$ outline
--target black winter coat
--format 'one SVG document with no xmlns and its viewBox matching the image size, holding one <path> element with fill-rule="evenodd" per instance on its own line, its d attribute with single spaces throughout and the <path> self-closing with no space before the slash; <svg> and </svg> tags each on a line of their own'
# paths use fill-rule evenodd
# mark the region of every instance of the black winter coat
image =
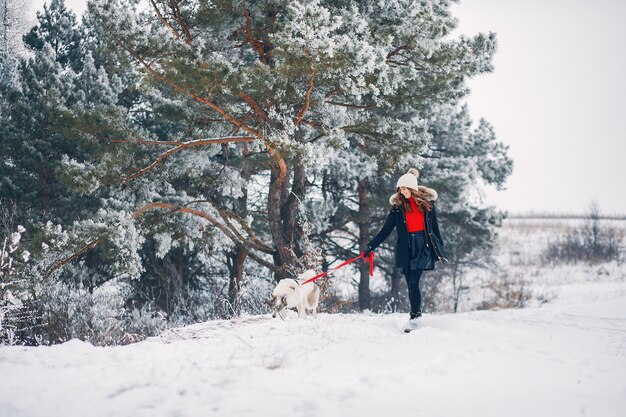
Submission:
<svg viewBox="0 0 626 417">
<path fill-rule="evenodd" d="M 398 237 L 395 250 L 396 264 L 397 268 L 407 268 L 409 263 L 409 256 L 408 233 L 403 209 L 399 207 L 394 206 L 388 215 L 384 225 L 378 233 L 368 244 L 368 249 L 372 251 L 385 241 L 395 227 Z M 427 238 L 427 246 L 431 252 L 431 258 L 435 261 L 447 262 L 447 256 L 444 247 L 444 243 L 439 229 L 434 201 L 437 195 L 435 191 L 420 186 L 420 189 L 425 189 L 434 193 L 431 210 L 424 213 L 425 231 Z M 434 269 L 434 262 L 432 262 L 430 267 L 426 268 L 428 271 Z"/>
</svg>

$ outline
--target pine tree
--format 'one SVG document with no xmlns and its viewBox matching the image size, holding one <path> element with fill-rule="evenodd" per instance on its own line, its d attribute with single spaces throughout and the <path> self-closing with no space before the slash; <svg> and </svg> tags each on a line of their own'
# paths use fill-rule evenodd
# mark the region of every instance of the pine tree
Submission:
<svg viewBox="0 0 626 417">
<path fill-rule="evenodd" d="M 433 143 L 426 154 L 423 168 L 424 178 L 446 197 L 440 201 L 441 221 L 445 228 L 448 252 L 451 262 L 445 265 L 439 273 L 451 278 L 454 291 L 454 312 L 456 309 L 464 273 L 468 267 L 486 267 L 490 261 L 490 253 L 505 214 L 485 202 L 483 186 L 492 186 L 501 190 L 512 171 L 513 164 L 507 153 L 508 147 L 496 140 L 495 132 L 489 123 L 481 119 L 476 128 L 472 128 L 472 121 L 469 116 L 467 106 L 459 108 L 444 108 L 432 125 Z"/>
<path fill-rule="evenodd" d="M 80 69 L 82 65 L 80 51 L 81 49 L 80 44 L 81 40 L 79 31 L 77 27 L 77 19 L 73 12 L 66 8 L 64 0 L 50 0 L 50 6 L 44 3 L 44 12 L 37 12 L 38 25 L 32 28 L 24 37 L 25 44 L 35 51 L 40 51 L 47 45 L 51 48 L 54 53 L 57 62 L 64 68 L 70 67 L 76 71 Z"/>
<path fill-rule="evenodd" d="M 455 25 L 446 1 L 422 3 L 414 2 L 399 3 L 314 1 L 310 2 L 259 2 L 252 4 L 236 2 L 185 4 L 174 1 L 153 1 L 151 13 L 137 14 L 114 0 L 102 0 L 91 3 L 91 11 L 106 28 L 112 43 L 125 50 L 146 72 L 145 82 L 157 86 L 171 98 L 173 107 L 181 114 L 193 112 L 205 115 L 212 123 L 196 127 L 198 136 L 216 139 L 187 145 L 184 150 L 192 150 L 211 143 L 239 149 L 247 142 L 248 152 L 264 159 L 267 168 L 256 165 L 251 175 L 270 174 L 264 214 L 254 222 L 267 225 L 253 229 L 271 235 L 272 247 L 263 244 L 244 217 L 232 207 L 216 201 L 204 204 L 203 215 L 215 209 L 224 215 L 212 223 L 228 235 L 236 247 L 245 248 L 253 259 L 270 268 L 281 278 L 312 265 L 302 247 L 303 231 L 297 220 L 300 204 L 307 192 L 307 171 L 314 165 L 329 164 L 343 148 L 353 147 L 364 154 L 367 175 L 391 172 L 404 149 L 420 149 L 428 139 L 424 118 L 432 104 L 452 100 L 466 93 L 464 81 L 467 77 L 490 69 L 495 40 L 492 35 L 444 42 L 444 38 Z M 247 234 L 235 234 L 226 218 L 236 219 Z M 155 152 L 153 157 L 157 165 L 165 159 Z M 267 262 L 267 254 L 272 254 L 273 265 Z M 125 178 L 134 181 L 138 174 Z"/>
<path fill-rule="evenodd" d="M 502 184 L 508 174 L 506 152 L 485 121 L 475 130 L 457 103 L 467 92 L 465 80 L 490 69 L 496 40 L 493 34 L 449 40 L 455 21 L 448 11 L 450 1 L 360 2 L 310 1 L 187 3 L 174 0 L 153 0 L 150 12 L 137 12 L 135 4 L 116 0 L 92 0 L 80 26 L 61 1 L 55 0 L 38 15 L 39 23 L 25 38 L 34 59 L 22 61 L 8 93 L 3 119 L 1 151 L 12 158 L 0 168 L 0 197 L 12 197 L 28 208 L 23 214 L 35 236 L 33 246 L 45 244 L 29 273 L 43 283 L 32 291 L 40 295 L 39 311 L 63 315 L 56 308 L 79 300 L 54 298 L 64 291 L 86 300 L 104 284 L 119 290 L 130 311 L 158 311 L 174 323 L 235 314 L 258 300 L 240 297 L 247 277 L 292 276 L 303 269 L 359 253 L 388 208 L 387 198 L 395 178 L 413 164 L 423 169 L 423 181 L 439 190 L 454 240 L 468 221 L 481 238 L 468 243 L 471 248 L 485 245 L 500 214 L 467 197 L 466 189 L 477 181 Z M 64 316 L 48 340 L 61 340 L 76 331 L 87 335 L 84 321 Z M 362 268 L 359 295 L 361 308 L 371 307 L 367 269 Z M 378 265 L 392 277 L 391 286 L 397 290 L 398 274 L 388 261 Z M 378 259 L 391 258 L 382 247 Z M 469 256 L 471 250 L 453 256 Z"/>
<path fill-rule="evenodd" d="M 28 203 L 31 213 L 43 213 L 54 216 L 52 200 L 57 198 L 62 201 L 58 184 L 54 176 L 54 163 L 60 159 L 60 154 L 72 151 L 60 135 L 54 132 L 53 128 L 58 113 L 66 110 L 66 98 L 69 94 L 71 83 L 71 75 L 63 73 L 51 47 L 45 46 L 34 57 L 27 61 L 22 61 L 18 66 L 19 82 L 18 87 L 9 93 L 9 107 L 3 117 L 7 121 L 1 146 L 4 155 L 8 155 L 10 159 L 1 168 L 0 191 L 3 196 Z"/>
</svg>

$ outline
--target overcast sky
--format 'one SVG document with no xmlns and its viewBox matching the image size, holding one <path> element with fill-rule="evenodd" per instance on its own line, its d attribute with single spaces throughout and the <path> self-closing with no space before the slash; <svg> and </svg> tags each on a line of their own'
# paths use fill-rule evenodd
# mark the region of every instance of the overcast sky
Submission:
<svg viewBox="0 0 626 417">
<path fill-rule="evenodd" d="M 593 199 L 605 213 L 626 213 L 626 194 L 623 182 L 626 178 L 626 119 L 624 115 L 626 91 L 626 27 L 623 22 L 626 12 L 626 0 L 523 0 L 466 0 L 451 10 L 460 19 L 459 33 L 472 34 L 481 31 L 492 31 L 498 34 L 498 50 L 495 57 L 495 71 L 470 81 L 472 93 L 468 100 L 471 113 L 475 119 L 483 117 L 493 124 L 499 139 L 509 145 L 515 166 L 506 191 L 487 194 L 500 207 L 516 212 L 534 210 L 584 212 Z"/>
<path fill-rule="evenodd" d="M 472 93 L 468 100 L 470 111 L 475 120 L 484 117 L 493 125 L 499 139 L 510 146 L 510 154 L 516 164 L 505 191 L 488 190 L 487 200 L 512 213 L 538 211 L 580 213 L 585 212 L 592 201 L 596 201 L 604 213 L 626 213 L 626 192 L 622 183 L 626 178 L 626 104 L 626 26 L 623 22 L 626 11 L 626 0 L 465 0 L 451 9 L 460 22 L 457 34 L 472 34 L 492 31 L 498 34 L 498 50 L 495 57 L 495 72 L 470 80 Z M 86 0 L 66 0 L 66 4 L 79 14 L 85 9 Z M 33 8 L 41 8 L 43 0 L 32 0 Z"/>
</svg>

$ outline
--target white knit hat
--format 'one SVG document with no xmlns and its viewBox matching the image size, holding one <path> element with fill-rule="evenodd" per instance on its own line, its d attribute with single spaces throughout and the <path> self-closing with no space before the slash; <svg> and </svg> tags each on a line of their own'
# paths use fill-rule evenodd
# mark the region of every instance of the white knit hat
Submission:
<svg viewBox="0 0 626 417">
<path fill-rule="evenodd" d="M 399 178 L 397 183 L 397 187 L 406 187 L 418 191 L 418 180 L 419 172 L 416 168 L 411 168 L 407 173 L 403 175 Z"/>
</svg>

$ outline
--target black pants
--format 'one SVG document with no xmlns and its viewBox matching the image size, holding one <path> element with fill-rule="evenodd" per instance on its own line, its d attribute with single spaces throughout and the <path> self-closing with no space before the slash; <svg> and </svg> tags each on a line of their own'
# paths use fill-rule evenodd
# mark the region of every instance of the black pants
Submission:
<svg viewBox="0 0 626 417">
<path fill-rule="evenodd" d="M 422 269 L 414 269 L 416 270 L 403 271 L 406 279 L 408 288 L 410 304 L 411 308 L 411 313 L 416 313 L 421 311 L 421 292 L 419 286 L 421 276 L 424 270 Z"/>
</svg>

